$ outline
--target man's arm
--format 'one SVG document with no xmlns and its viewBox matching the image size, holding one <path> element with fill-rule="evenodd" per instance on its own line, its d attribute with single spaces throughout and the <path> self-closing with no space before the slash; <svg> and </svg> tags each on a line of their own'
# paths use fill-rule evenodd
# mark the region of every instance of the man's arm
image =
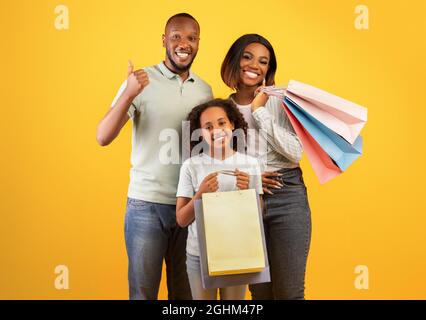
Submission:
<svg viewBox="0 0 426 320">
<path fill-rule="evenodd" d="M 122 128 L 127 122 L 129 119 L 128 111 L 130 106 L 137 95 L 141 93 L 144 88 L 149 84 L 148 74 L 142 69 L 133 72 L 133 64 L 129 60 L 127 86 L 115 104 L 106 114 L 97 127 L 97 134 L 96 138 L 98 143 L 102 146 L 109 145 L 119 134 Z"/>
</svg>

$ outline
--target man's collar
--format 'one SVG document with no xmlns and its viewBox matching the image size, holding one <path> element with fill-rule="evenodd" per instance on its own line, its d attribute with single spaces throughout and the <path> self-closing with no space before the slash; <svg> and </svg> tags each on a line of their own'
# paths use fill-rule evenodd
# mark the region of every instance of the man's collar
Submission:
<svg viewBox="0 0 426 320">
<path fill-rule="evenodd" d="M 164 62 L 163 60 L 162 62 L 158 64 L 158 66 L 163 75 L 169 79 L 171 79 L 175 77 L 179 77 L 179 75 L 174 73 L 169 69 L 167 67 Z M 192 70 L 189 70 L 189 74 L 187 80 L 194 82 L 195 80 L 195 78 L 191 71 Z"/>
</svg>

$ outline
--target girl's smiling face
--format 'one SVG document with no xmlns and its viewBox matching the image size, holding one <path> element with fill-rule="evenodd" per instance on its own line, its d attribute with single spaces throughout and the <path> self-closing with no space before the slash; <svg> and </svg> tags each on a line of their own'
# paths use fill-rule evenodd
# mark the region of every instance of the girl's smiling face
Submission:
<svg viewBox="0 0 426 320">
<path fill-rule="evenodd" d="M 269 68 L 270 54 L 268 49 L 263 45 L 259 43 L 250 43 L 245 49 L 242 55 L 240 62 L 240 83 L 250 87 L 257 86 L 261 84 L 265 78 Z"/>
<path fill-rule="evenodd" d="M 202 130 L 202 134 L 203 138 L 209 145 L 213 149 L 223 149 L 228 147 L 231 148 L 230 143 L 232 139 L 232 133 L 234 129 L 234 125 L 230 121 L 226 112 L 223 108 L 214 106 L 208 108 L 201 113 L 200 118 L 200 126 Z"/>
</svg>

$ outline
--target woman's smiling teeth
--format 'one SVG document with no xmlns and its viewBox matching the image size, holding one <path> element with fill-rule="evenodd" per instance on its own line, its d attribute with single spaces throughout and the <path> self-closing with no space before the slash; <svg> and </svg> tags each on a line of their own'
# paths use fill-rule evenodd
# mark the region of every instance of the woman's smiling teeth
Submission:
<svg viewBox="0 0 426 320">
<path fill-rule="evenodd" d="M 256 73 L 249 71 L 244 71 L 244 72 L 249 78 L 254 79 L 258 77 L 259 75 Z"/>
</svg>

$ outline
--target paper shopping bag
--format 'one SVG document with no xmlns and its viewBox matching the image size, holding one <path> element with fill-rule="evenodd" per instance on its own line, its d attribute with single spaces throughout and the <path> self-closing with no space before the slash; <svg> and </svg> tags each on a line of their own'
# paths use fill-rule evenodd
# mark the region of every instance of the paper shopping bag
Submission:
<svg viewBox="0 0 426 320">
<path fill-rule="evenodd" d="M 341 174 L 342 172 L 336 165 L 328 155 L 313 138 L 303 127 L 300 123 L 284 104 L 284 109 L 297 135 L 301 141 L 303 148 L 306 153 L 310 163 L 321 184 L 325 183 L 337 176 Z"/>
<path fill-rule="evenodd" d="M 259 272 L 236 274 L 218 275 L 210 276 L 208 270 L 206 248 L 206 241 L 204 227 L 204 215 L 203 211 L 202 200 L 195 200 L 194 207 L 197 231 L 200 256 L 200 262 L 202 285 L 204 289 L 217 288 L 221 288 L 231 286 L 243 285 L 270 282 L 271 280 L 264 233 L 262 232 L 262 239 L 263 249 L 265 253 L 265 268 Z M 262 230 L 263 230 L 262 212 L 259 210 L 258 214 L 260 221 Z M 260 200 L 257 196 L 258 204 L 258 208 L 260 208 Z"/>
<path fill-rule="evenodd" d="M 235 191 L 208 193 L 203 194 L 202 199 L 204 218 L 204 227 L 206 243 L 206 251 L 209 275 L 219 275 L 249 273 L 262 271 L 265 267 L 265 254 L 263 246 L 261 222 L 259 216 L 259 211 L 256 190 L 252 189 Z"/>
<path fill-rule="evenodd" d="M 348 142 L 339 135 L 327 127 L 286 97 L 284 100 L 284 104 L 305 129 L 315 140 L 320 146 L 333 160 L 339 168 L 343 171 L 347 169 L 362 153 L 362 137 L 358 136 L 353 145 Z"/>
<path fill-rule="evenodd" d="M 286 97 L 318 121 L 341 136 L 350 143 L 354 144 L 358 137 L 367 120 L 367 109 L 364 107 L 314 87 L 294 80 L 290 80 L 286 92 Z"/>
</svg>

